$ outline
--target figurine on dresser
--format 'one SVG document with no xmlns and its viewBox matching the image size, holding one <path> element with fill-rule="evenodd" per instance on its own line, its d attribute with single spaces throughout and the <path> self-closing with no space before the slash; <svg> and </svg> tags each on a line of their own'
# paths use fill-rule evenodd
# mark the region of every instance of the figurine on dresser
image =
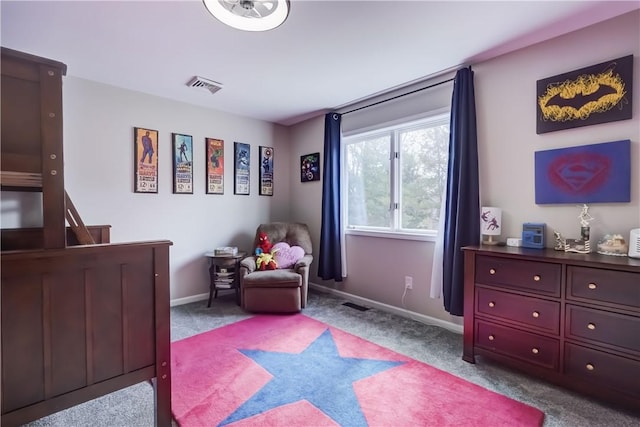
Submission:
<svg viewBox="0 0 640 427">
<path fill-rule="evenodd" d="M 554 230 L 554 235 L 555 241 L 554 250 L 560 251 L 564 251 L 566 242 L 566 240 L 562 235 L 560 232 Z"/>
<path fill-rule="evenodd" d="M 590 229 L 589 222 L 596 219 L 590 215 L 588 211 L 589 207 L 585 204 L 583 204 L 579 217 L 581 226 L 580 239 L 564 239 L 564 252 L 589 253 L 591 252 L 590 234 Z M 555 239 L 557 243 L 561 238 L 559 232 Z"/>
</svg>

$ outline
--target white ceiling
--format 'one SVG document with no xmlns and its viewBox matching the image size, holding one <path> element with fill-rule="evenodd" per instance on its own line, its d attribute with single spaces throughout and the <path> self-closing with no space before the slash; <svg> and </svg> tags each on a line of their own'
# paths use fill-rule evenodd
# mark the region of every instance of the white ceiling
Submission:
<svg viewBox="0 0 640 427">
<path fill-rule="evenodd" d="M 262 120 L 288 125 L 337 107 L 464 65 L 469 65 L 640 8 L 640 1 L 330 1 L 292 0 L 289 18 L 282 26 L 264 33 L 243 32 L 225 26 L 210 15 L 200 0 L 168 1 L 1 1 L 1 42 L 3 46 L 67 63 L 69 75 Z M 185 85 L 195 74 L 222 83 L 223 89 L 212 95 L 205 89 L 191 88 Z"/>
</svg>

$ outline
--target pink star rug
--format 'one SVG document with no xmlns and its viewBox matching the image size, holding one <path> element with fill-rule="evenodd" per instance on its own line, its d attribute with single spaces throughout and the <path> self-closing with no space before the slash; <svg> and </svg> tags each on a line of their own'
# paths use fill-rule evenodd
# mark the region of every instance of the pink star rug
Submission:
<svg viewBox="0 0 640 427">
<path fill-rule="evenodd" d="M 356 426 L 493 426 L 541 426 L 545 415 L 537 409 L 464 380 L 445 372 L 300 314 L 286 316 L 274 315 L 260 315 L 172 343 L 172 412 L 180 427 L 226 426 L 284 426 L 289 427 Z"/>
</svg>

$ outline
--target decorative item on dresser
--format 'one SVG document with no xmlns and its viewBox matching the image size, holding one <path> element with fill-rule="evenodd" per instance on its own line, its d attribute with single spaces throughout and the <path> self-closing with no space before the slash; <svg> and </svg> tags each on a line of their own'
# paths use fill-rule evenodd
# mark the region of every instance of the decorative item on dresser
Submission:
<svg viewBox="0 0 640 427">
<path fill-rule="evenodd" d="M 590 232 L 589 222 L 595 219 L 588 212 L 589 207 L 585 204 L 583 204 L 579 217 L 581 226 L 580 229 L 580 239 L 566 239 L 564 245 L 565 245 L 564 252 L 591 253 Z"/>
<path fill-rule="evenodd" d="M 580 254 L 512 247 L 464 247 L 465 254 L 464 360 L 474 364 L 476 355 L 486 357 L 560 385 L 640 412 L 640 338 L 640 260 L 596 254 Z"/>
<path fill-rule="evenodd" d="M 543 249 L 545 248 L 545 242 L 546 224 L 542 223 L 533 223 L 529 222 L 523 224 L 522 233 L 522 242 L 520 246 L 528 248 Z"/>
<path fill-rule="evenodd" d="M 640 228 L 630 230 L 629 247 L 628 256 L 635 258 L 640 258 Z"/>
<path fill-rule="evenodd" d="M 493 245 L 499 244 L 497 240 L 493 240 L 493 236 L 500 236 L 501 232 L 501 208 L 493 207 L 481 207 L 480 228 L 483 236 L 488 236 L 488 240 L 483 240 L 482 244 Z"/>
</svg>

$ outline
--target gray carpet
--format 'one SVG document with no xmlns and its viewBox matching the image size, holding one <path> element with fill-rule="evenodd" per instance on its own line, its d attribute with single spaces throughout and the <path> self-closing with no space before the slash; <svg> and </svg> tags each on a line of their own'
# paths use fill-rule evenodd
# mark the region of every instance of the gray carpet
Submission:
<svg viewBox="0 0 640 427">
<path fill-rule="evenodd" d="M 476 365 L 462 361 L 462 336 L 435 326 L 428 325 L 374 309 L 362 311 L 342 305 L 345 301 L 328 294 L 312 292 L 304 314 L 388 348 L 446 371 L 489 389 L 536 407 L 546 414 L 544 427 L 569 426 L 575 427 L 600 426 L 640 426 L 640 417 L 629 414 L 579 395 L 501 367 L 487 360 L 478 358 Z M 58 426 L 62 427 L 87 426 L 125 426 L 140 427 L 153 425 L 153 389 L 147 382 L 136 385 L 30 423 L 29 426 Z M 172 342 L 250 317 L 234 304 L 233 296 L 226 294 L 213 301 L 212 308 L 206 308 L 206 301 L 171 308 Z"/>
</svg>

